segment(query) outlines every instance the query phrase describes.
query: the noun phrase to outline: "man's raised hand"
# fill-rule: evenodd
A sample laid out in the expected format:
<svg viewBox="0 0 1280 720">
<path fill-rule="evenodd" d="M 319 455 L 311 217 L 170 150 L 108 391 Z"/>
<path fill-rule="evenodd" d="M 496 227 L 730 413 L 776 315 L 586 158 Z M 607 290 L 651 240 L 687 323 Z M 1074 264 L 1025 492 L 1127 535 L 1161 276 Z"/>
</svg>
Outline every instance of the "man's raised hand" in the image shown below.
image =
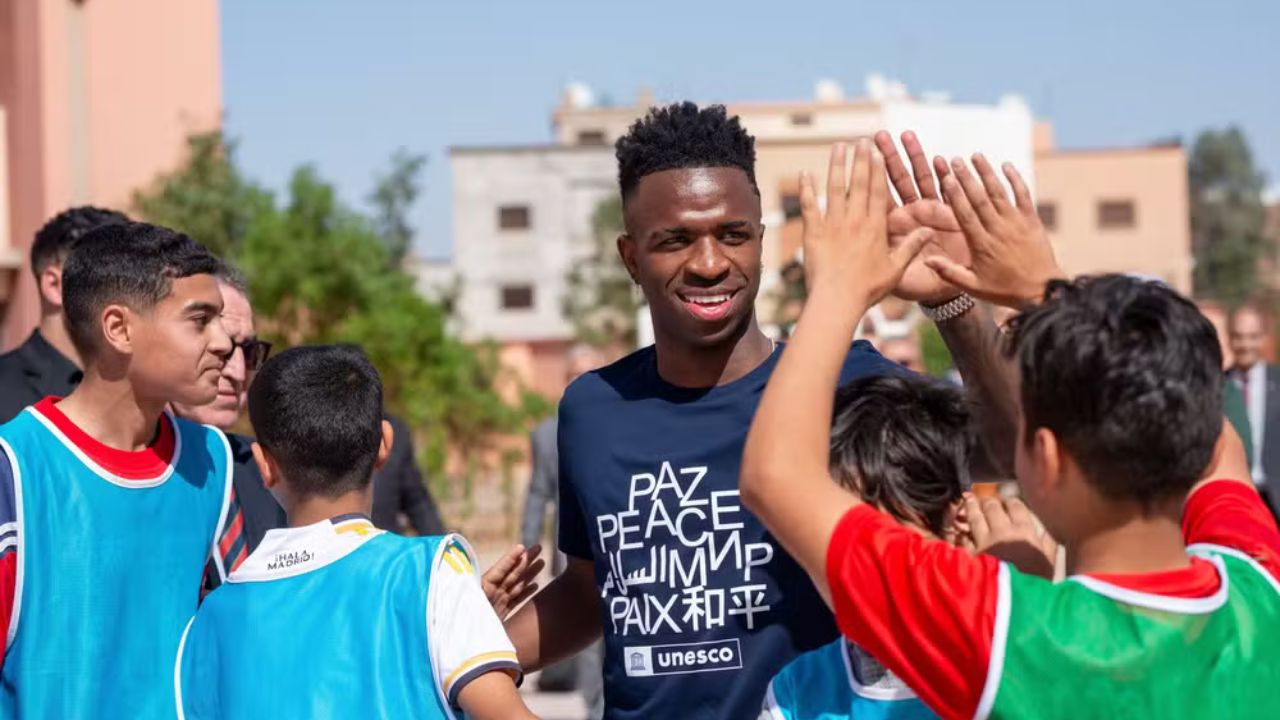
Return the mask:
<svg viewBox="0 0 1280 720">
<path fill-rule="evenodd" d="M 895 247 L 914 230 L 922 227 L 934 230 L 933 240 L 909 266 L 894 292 L 898 297 L 931 305 L 941 305 L 959 295 L 962 291 L 944 280 L 923 261 L 927 257 L 942 254 L 963 265 L 969 262 L 968 250 L 959 224 L 951 208 L 943 202 L 928 159 L 916 134 L 910 131 L 902 133 L 901 140 L 910 164 L 909 171 L 888 131 L 879 131 L 874 138 L 876 146 L 884 156 L 890 180 L 903 204 L 899 207 L 889 202 L 888 230 L 890 247 Z"/>
<path fill-rule="evenodd" d="M 964 234 L 970 257 L 967 265 L 941 254 L 925 258 L 924 262 L 946 281 L 976 297 L 1004 306 L 1018 308 L 1037 301 L 1042 296 L 1046 282 L 1062 275 L 1028 189 L 1021 176 L 1011 164 L 1005 163 L 1002 171 L 1013 189 L 1015 202 L 1010 201 L 1003 185 L 984 156 L 976 153 L 972 159 L 977 179 L 960 158 L 954 159 L 949 167 L 939 159 L 934 162 L 941 179 L 943 195 L 952 208 Z"/>
<path fill-rule="evenodd" d="M 539 557 L 542 550 L 541 544 L 527 549 L 521 545 L 515 545 L 481 576 L 482 589 L 500 619 L 505 620 L 509 614 L 521 605 L 538 590 L 537 577 L 545 566 L 545 562 Z"/>
<path fill-rule="evenodd" d="M 857 142 L 851 175 L 846 183 L 846 145 L 838 144 L 832 149 L 828 173 L 825 212 L 820 209 L 812 175 L 802 174 L 800 196 L 804 227 L 803 243 L 806 270 L 812 293 L 833 293 L 844 301 L 866 307 L 876 303 L 897 286 L 908 266 L 933 236 L 931 229 L 920 227 L 905 235 L 895 247 L 891 247 L 888 238 L 886 209 L 891 201 L 886 174 L 885 159 L 866 139 Z"/>
</svg>

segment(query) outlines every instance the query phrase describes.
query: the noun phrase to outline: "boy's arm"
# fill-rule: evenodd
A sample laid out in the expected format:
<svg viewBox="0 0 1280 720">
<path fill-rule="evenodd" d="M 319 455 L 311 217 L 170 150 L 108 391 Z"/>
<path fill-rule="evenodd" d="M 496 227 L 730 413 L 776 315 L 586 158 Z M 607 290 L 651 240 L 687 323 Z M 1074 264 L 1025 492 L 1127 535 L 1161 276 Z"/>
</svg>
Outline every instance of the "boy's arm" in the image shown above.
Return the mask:
<svg viewBox="0 0 1280 720">
<path fill-rule="evenodd" d="M 475 568 L 475 558 L 466 542 L 458 535 L 446 537 L 430 579 L 427 615 L 430 660 L 435 671 L 441 697 L 452 707 L 459 707 L 460 693 L 473 682 L 487 674 L 501 674 L 513 688 L 521 673 L 515 651 L 505 633 L 500 621 L 483 593 Z"/>
<path fill-rule="evenodd" d="M 920 231 L 889 249 L 883 209 L 888 200 L 884 160 L 860 142 L 855 158 L 851 187 L 846 191 L 843 147 L 834 149 L 829 170 L 826 216 L 819 213 L 811 178 L 801 178 L 801 200 L 805 223 L 804 250 L 812 291 L 796 330 L 770 381 L 748 437 L 741 478 L 742 499 L 807 571 L 831 604 L 844 634 L 870 651 L 909 684 L 933 708 L 947 717 L 972 714 L 982 693 L 998 609 L 999 565 L 993 558 L 977 558 L 908 530 L 836 486 L 826 467 L 833 398 L 846 343 L 863 312 L 892 288 L 929 234 Z"/>
<path fill-rule="evenodd" d="M 1190 491 L 1185 505 L 1182 526 L 1186 544 L 1210 544 L 1228 547 L 1241 551 L 1260 563 L 1275 578 L 1280 581 L 1280 533 L 1270 512 L 1251 481 L 1251 472 L 1242 441 L 1230 422 L 1224 420 L 1222 433 L 1215 449 L 1213 459 L 1203 479 Z"/>
<path fill-rule="evenodd" d="M 476 678 L 461 690 L 458 696 L 458 705 L 470 720 L 538 720 L 525 704 L 514 683 L 508 675 L 498 672 L 490 672 Z"/>
<path fill-rule="evenodd" d="M 796 329 L 769 382 L 747 438 L 739 487 L 744 501 L 806 570 L 826 598 L 825 562 L 827 546 L 836 525 L 845 512 L 861 501 L 833 484 L 827 466 L 833 400 L 848 342 L 864 312 L 893 288 L 932 234 L 919 228 L 893 250 L 889 248 L 885 210 L 889 197 L 883 157 L 862 140 L 857 147 L 850 182 L 846 183 L 846 152 L 843 143 L 833 148 L 828 172 L 826 213 L 820 211 L 812 177 L 806 174 L 801 177 L 801 202 L 804 224 L 804 248 L 807 278 L 812 289 Z"/>
<path fill-rule="evenodd" d="M 11 465 L 5 447 L 0 443 L 0 638 L 4 638 L 3 650 L 0 650 L 0 667 L 7 651 L 10 626 L 16 595 L 17 564 L 19 548 L 19 541 L 15 492 L 16 473 Z"/>
</svg>

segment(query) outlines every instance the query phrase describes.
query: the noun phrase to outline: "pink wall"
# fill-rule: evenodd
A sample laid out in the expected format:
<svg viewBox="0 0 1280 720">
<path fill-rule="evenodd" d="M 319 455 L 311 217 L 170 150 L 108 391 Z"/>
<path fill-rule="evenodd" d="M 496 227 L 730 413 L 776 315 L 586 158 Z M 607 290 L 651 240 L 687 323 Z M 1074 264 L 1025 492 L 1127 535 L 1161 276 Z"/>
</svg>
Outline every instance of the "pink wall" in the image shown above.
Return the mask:
<svg viewBox="0 0 1280 720">
<path fill-rule="evenodd" d="M 179 162 L 187 134 L 217 126 L 221 108 L 217 0 L 132 0 L 123 3 L 104 0 L 5 0 L 0 3 L 0 101 L 8 114 L 9 182 L 11 243 L 25 253 L 35 231 L 48 217 L 69 206 L 84 203 L 126 208 L 132 191 Z M 7 349 L 22 341 L 39 318 L 33 281 L 24 267 L 12 298 L 5 309 L 0 347 Z"/>
</svg>

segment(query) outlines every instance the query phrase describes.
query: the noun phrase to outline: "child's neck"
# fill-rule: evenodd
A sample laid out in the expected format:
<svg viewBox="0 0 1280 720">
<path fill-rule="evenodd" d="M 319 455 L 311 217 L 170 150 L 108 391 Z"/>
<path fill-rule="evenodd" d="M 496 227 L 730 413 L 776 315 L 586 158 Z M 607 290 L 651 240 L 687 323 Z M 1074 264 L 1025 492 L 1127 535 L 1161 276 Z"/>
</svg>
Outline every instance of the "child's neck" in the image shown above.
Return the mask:
<svg viewBox="0 0 1280 720">
<path fill-rule="evenodd" d="M 93 369 L 86 371 L 83 381 L 70 395 L 58 403 L 57 407 L 73 423 L 91 437 L 109 447 L 119 450 L 134 452 L 145 449 L 155 438 L 157 423 L 165 406 L 162 400 L 149 401 L 138 397 L 129 382 L 122 380 L 108 380 Z"/>
<path fill-rule="evenodd" d="M 1183 569 L 1190 565 L 1179 521 L 1176 516 L 1159 512 L 1148 515 L 1137 514 L 1099 529 L 1067 546 L 1066 571 L 1068 575 L 1085 574 L 1140 574 Z"/>
<path fill-rule="evenodd" d="M 312 496 L 295 500 L 287 510 L 289 528 L 302 527 L 343 515 L 354 514 L 369 515 L 371 510 L 371 495 L 367 488 L 334 498 L 319 496 Z"/>
</svg>

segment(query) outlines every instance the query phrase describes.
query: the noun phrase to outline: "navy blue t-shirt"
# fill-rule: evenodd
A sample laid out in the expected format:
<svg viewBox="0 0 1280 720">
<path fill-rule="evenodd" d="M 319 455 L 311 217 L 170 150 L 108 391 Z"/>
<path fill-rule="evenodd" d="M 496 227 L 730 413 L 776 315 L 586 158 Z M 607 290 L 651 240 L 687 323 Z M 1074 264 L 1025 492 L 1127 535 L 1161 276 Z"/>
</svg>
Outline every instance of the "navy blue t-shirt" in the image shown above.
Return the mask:
<svg viewBox="0 0 1280 720">
<path fill-rule="evenodd" d="M 652 345 L 575 381 L 566 392 L 559 410 L 560 501 L 559 548 L 569 555 L 592 560 L 600 593 L 606 652 L 604 667 L 606 718 L 757 718 L 769 680 L 797 655 L 829 643 L 839 635 L 831 615 L 802 568 L 790 558 L 739 500 L 739 474 L 745 439 L 764 388 L 782 350 L 781 346 L 760 366 L 738 381 L 708 389 L 679 388 L 660 379 Z M 902 370 L 863 341 L 854 342 L 842 370 L 842 382 Z"/>
</svg>

